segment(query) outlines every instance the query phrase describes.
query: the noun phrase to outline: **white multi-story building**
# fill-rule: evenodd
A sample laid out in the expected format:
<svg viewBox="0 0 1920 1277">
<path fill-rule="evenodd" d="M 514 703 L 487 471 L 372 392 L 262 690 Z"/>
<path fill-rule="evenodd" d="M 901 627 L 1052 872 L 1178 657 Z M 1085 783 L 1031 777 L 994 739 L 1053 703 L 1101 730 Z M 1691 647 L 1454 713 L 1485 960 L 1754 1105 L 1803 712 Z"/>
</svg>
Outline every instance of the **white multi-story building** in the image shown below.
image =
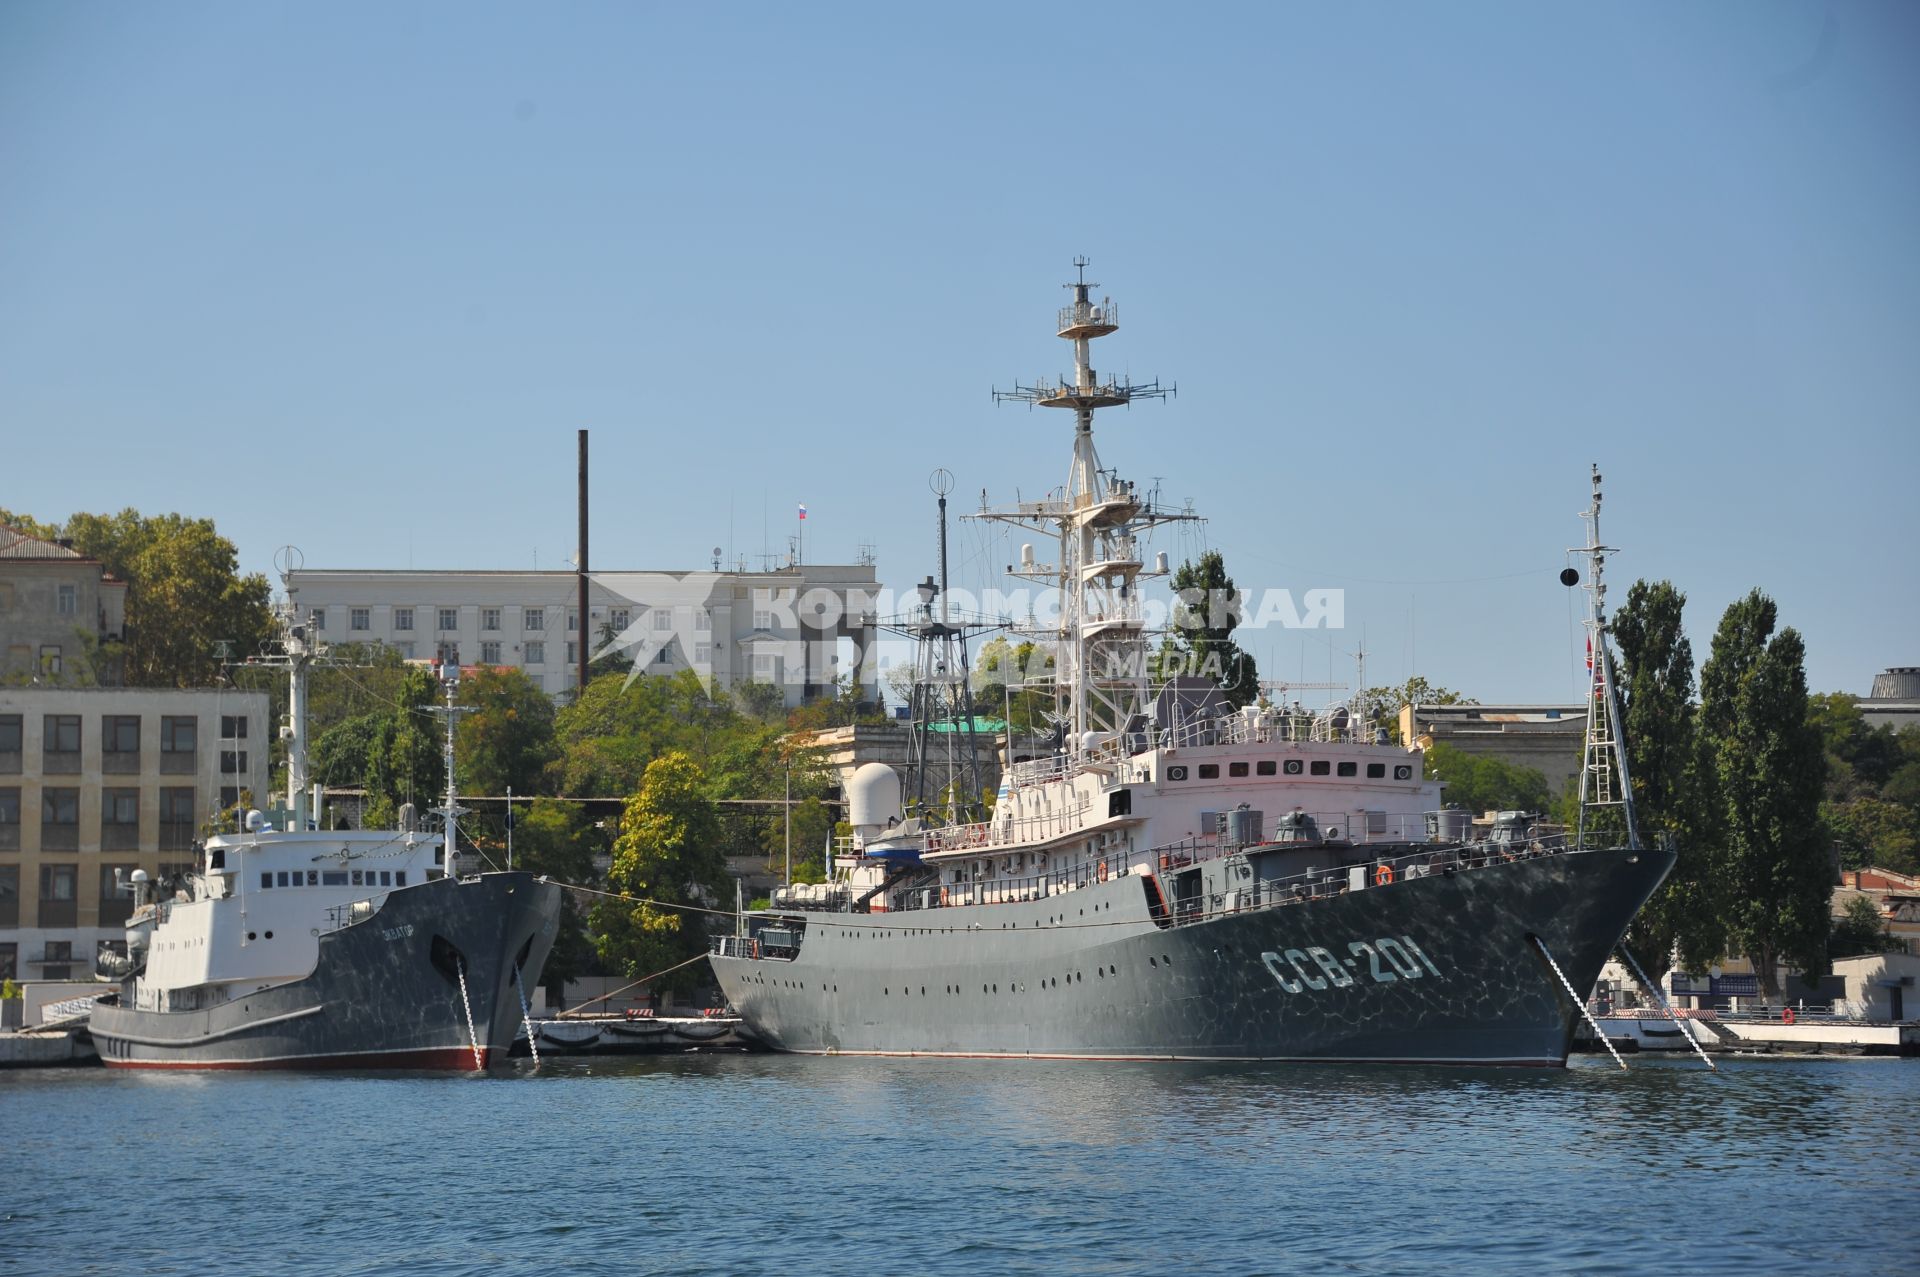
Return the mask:
<svg viewBox="0 0 1920 1277">
<path fill-rule="evenodd" d="M 51 980 L 92 978 L 94 956 L 103 942 L 124 953 L 124 925 L 133 905 L 127 877 L 138 868 L 155 878 L 197 866 L 197 845 L 218 815 L 244 801 L 259 805 L 265 797 L 273 727 L 267 694 L 259 691 L 0 687 L 0 977 Z"/>
<path fill-rule="evenodd" d="M 877 580 L 873 565 L 803 565 L 774 571 L 596 572 L 590 576 L 588 629 L 591 658 L 616 649 L 650 675 L 692 670 L 726 688 L 749 681 L 780 686 L 790 706 L 824 693 L 852 672 L 865 700 L 879 698 L 872 653 Z M 301 570 L 287 580 L 299 609 L 318 623 L 320 637 L 330 643 L 378 643 L 396 648 L 404 658 L 521 668 L 550 694 L 559 695 L 578 682 L 577 576 L 566 571 Z"/>
</svg>

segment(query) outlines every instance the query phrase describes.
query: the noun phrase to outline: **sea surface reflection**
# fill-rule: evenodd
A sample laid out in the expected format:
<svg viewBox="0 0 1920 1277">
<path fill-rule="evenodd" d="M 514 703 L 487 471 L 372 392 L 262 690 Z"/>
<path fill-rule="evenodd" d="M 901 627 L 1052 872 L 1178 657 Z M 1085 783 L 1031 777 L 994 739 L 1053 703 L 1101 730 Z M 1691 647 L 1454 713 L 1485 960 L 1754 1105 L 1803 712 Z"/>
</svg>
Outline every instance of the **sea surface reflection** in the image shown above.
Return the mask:
<svg viewBox="0 0 1920 1277">
<path fill-rule="evenodd" d="M 1893 1060 L 1727 1061 L 1716 1076 L 1695 1061 L 1577 1062 L 1566 1071 L 681 1056 L 521 1063 L 487 1077 L 57 1073 L 0 1075 L 5 1205 L 0 1270 L 57 1273 L 833 1272 L 838 1273 L 1700 1273 L 1911 1271 L 1920 1157 L 1905 1116 L 1920 1064 Z"/>
</svg>

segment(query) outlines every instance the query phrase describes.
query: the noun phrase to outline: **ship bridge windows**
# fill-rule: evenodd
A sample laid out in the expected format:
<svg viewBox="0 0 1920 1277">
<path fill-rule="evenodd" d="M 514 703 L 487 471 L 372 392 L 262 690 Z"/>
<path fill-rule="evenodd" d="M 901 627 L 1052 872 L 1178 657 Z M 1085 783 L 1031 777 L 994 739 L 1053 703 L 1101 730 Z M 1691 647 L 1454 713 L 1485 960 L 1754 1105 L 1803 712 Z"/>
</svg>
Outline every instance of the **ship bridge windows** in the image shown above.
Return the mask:
<svg viewBox="0 0 1920 1277">
<path fill-rule="evenodd" d="M 321 885 L 328 886 L 349 885 L 349 876 L 346 870 L 335 870 L 333 871 L 321 871 Z"/>
</svg>

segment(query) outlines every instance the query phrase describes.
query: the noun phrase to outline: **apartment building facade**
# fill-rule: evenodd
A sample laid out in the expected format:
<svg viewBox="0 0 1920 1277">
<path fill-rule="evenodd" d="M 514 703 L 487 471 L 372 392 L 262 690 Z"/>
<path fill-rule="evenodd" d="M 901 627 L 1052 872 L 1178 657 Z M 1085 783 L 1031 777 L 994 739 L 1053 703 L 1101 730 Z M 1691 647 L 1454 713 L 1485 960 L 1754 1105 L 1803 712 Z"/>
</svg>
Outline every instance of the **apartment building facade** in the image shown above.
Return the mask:
<svg viewBox="0 0 1920 1277">
<path fill-rule="evenodd" d="M 597 572 L 590 576 L 588 631 L 591 658 L 611 649 L 631 658 L 642 673 L 662 676 L 689 669 L 727 689 L 747 681 L 780 686 L 789 706 L 812 699 L 852 672 L 864 699 L 878 699 L 877 672 L 871 659 L 878 583 L 872 563 L 850 565 L 803 565 L 775 571 Z M 288 577 L 293 599 L 327 643 L 375 643 L 395 647 L 404 658 L 520 668 L 552 696 L 578 684 L 578 577 L 567 571 L 302 570 Z"/>
<path fill-rule="evenodd" d="M 39 539 L 10 528 L 0 527 L 0 682 L 64 685 L 85 681 L 108 683 L 118 680 L 117 668 L 89 669 L 89 647 L 121 639 L 124 632 L 126 583 L 107 575 L 102 564 L 60 543 Z"/>
<path fill-rule="evenodd" d="M 87 979 L 102 944 L 124 953 L 124 925 L 133 905 L 126 882 L 135 868 L 158 878 L 197 866 L 197 845 L 220 813 L 244 801 L 264 806 L 273 726 L 267 693 L 224 690 L 0 687 L 0 979 Z"/>
</svg>

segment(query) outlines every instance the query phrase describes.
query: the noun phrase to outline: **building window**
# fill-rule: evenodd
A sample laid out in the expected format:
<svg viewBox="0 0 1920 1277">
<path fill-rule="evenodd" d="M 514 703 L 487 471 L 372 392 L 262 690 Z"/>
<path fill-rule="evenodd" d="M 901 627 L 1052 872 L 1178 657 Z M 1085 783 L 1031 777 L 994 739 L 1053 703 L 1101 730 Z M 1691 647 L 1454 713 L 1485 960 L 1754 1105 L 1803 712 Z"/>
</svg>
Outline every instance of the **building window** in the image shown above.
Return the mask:
<svg viewBox="0 0 1920 1277">
<path fill-rule="evenodd" d="M 15 927 L 19 921 L 19 897 L 20 867 L 16 865 L 0 865 L 0 926 Z M 11 976 L 15 974 L 11 969 L 5 969 L 0 975 Z M 3 956 L 11 957 L 12 944 L 5 946 L 7 952 Z"/>
<path fill-rule="evenodd" d="M 412 631 L 414 627 L 414 609 L 410 607 L 398 607 L 393 610 L 393 630 L 398 631 Z"/>
<path fill-rule="evenodd" d="M 545 629 L 543 608 L 528 608 L 523 611 L 523 629 L 530 632 L 541 632 Z"/>
<path fill-rule="evenodd" d="M 102 717 L 102 770 L 107 773 L 122 774 L 137 774 L 140 769 L 140 718 L 136 716 L 110 715 Z"/>
<path fill-rule="evenodd" d="M 194 831 L 194 790 L 190 788 L 168 788 L 160 790 L 160 851 L 188 850 L 192 846 Z"/>
<path fill-rule="evenodd" d="M 42 675 L 46 677 L 59 677 L 63 670 L 63 661 L 62 648 L 58 645 L 43 645 L 40 649 L 40 667 Z"/>
<path fill-rule="evenodd" d="M 501 643 L 497 641 L 482 641 L 481 646 L 481 664 L 496 665 L 500 663 L 501 657 Z"/>
<path fill-rule="evenodd" d="M 244 740 L 248 738 L 248 720 L 245 716 L 223 715 L 221 719 L 221 736 L 223 740 Z"/>
<path fill-rule="evenodd" d="M 566 642 L 566 663 L 570 666 L 576 665 L 578 658 L 578 646 L 576 641 L 570 640 Z"/>
<path fill-rule="evenodd" d="M 497 607 L 483 607 L 481 611 L 481 628 L 486 631 L 498 631 L 501 627 L 501 609 Z"/>
<path fill-rule="evenodd" d="M 163 753 L 193 753 L 197 751 L 197 717 L 187 716 L 162 716 L 161 747 Z"/>
<path fill-rule="evenodd" d="M 708 642 L 700 642 L 695 644 L 695 664 L 702 666 L 710 665 L 712 654 L 712 644 Z"/>
<path fill-rule="evenodd" d="M 43 720 L 44 748 L 46 753 L 77 753 L 81 750 L 82 722 L 80 715 L 46 715 Z"/>
<path fill-rule="evenodd" d="M 137 850 L 139 846 L 139 823 L 140 791 L 136 788 L 111 788 L 102 790 L 101 819 L 101 850 Z"/>
<path fill-rule="evenodd" d="M 710 632 L 712 627 L 712 619 L 710 613 L 703 609 L 697 609 L 695 617 L 695 627 L 697 632 Z"/>
<path fill-rule="evenodd" d="M 219 802 L 222 813 L 233 812 L 238 807 L 241 800 L 241 789 L 236 786 L 222 786 L 219 791 Z"/>
<path fill-rule="evenodd" d="M 566 612 L 566 628 L 569 632 L 578 633 L 580 622 L 578 610 L 574 608 L 568 608 Z"/>
<path fill-rule="evenodd" d="M 18 851 L 21 846 L 21 790 L 18 786 L 0 788 L 0 851 Z"/>
<path fill-rule="evenodd" d="M 73 864 L 42 864 L 40 873 L 39 922 L 41 926 L 74 926 L 76 921 L 77 866 Z"/>
<path fill-rule="evenodd" d="M 753 627 L 756 631 L 771 630 L 773 623 L 773 613 L 769 610 L 760 610 L 756 609 L 753 613 Z"/>
<path fill-rule="evenodd" d="M 671 663 L 671 649 L 668 647 L 663 647 L 658 650 L 654 659 L 654 663 L 665 665 Z"/>
<path fill-rule="evenodd" d="M 631 624 L 631 608 L 617 608 L 611 610 L 609 617 L 609 624 L 616 633 L 624 632 Z"/>
<path fill-rule="evenodd" d="M 457 643 L 443 643 L 437 644 L 436 653 L 436 660 L 443 665 L 451 665 L 456 666 L 460 665 L 459 647 Z"/>
<path fill-rule="evenodd" d="M 766 682 L 773 681 L 775 674 L 775 657 L 770 654 L 755 654 L 752 661 L 753 676 L 756 681 Z"/>
<path fill-rule="evenodd" d="M 371 627 L 370 607 L 351 607 L 349 611 L 349 625 L 350 631 L 369 631 Z"/>
<path fill-rule="evenodd" d="M 49 980 L 66 980 L 71 976 L 71 970 L 68 964 L 72 962 L 71 940 L 47 940 L 44 945 L 44 951 L 40 962 L 42 978 Z"/>
<path fill-rule="evenodd" d="M 311 622 L 316 632 L 324 632 L 326 625 L 326 609 L 322 607 L 313 609 L 311 613 Z"/>
<path fill-rule="evenodd" d="M 18 756 L 23 750 L 23 716 L 19 714 L 0 715 L 0 756 L 11 754 Z"/>
<path fill-rule="evenodd" d="M 525 664 L 532 665 L 539 665 L 544 664 L 544 641 L 534 640 L 525 643 L 524 648 Z"/>
<path fill-rule="evenodd" d="M 443 632 L 454 631 L 458 629 L 458 608 L 438 608 L 438 629 Z"/>
<path fill-rule="evenodd" d="M 163 716 L 161 722 L 161 758 L 160 771 L 164 774 L 190 774 L 197 770 L 197 745 L 198 727 L 197 716 Z"/>
<path fill-rule="evenodd" d="M 18 957 L 17 942 L 0 942 L 0 980 L 11 980 L 18 978 Z M 17 884 L 16 882 L 13 913 L 17 920 Z"/>
<path fill-rule="evenodd" d="M 413 660 L 415 652 L 415 646 L 413 642 L 408 641 L 393 644 L 403 660 Z"/>
<path fill-rule="evenodd" d="M 128 864 L 101 864 L 99 868 L 99 888 L 98 921 L 101 926 L 123 925 L 131 915 L 132 907 L 129 878 L 137 866 Z"/>
<path fill-rule="evenodd" d="M 226 775 L 245 775 L 248 771 L 248 752 L 244 750 L 222 750 L 220 757 L 220 772 Z"/>
<path fill-rule="evenodd" d="M 75 586 L 71 584 L 63 584 L 58 586 L 58 613 L 62 616 L 74 616 L 77 612 L 77 591 Z"/>
</svg>

